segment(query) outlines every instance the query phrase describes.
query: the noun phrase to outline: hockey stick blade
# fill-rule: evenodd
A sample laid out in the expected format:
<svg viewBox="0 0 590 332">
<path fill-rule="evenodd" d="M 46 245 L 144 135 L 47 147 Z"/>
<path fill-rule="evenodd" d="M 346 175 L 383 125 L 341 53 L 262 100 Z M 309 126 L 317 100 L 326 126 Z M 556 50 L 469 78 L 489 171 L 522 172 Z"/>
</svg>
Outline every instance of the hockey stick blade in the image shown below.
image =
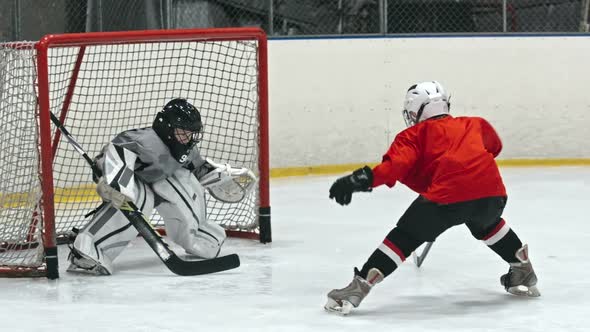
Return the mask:
<svg viewBox="0 0 590 332">
<path fill-rule="evenodd" d="M 172 272 L 178 275 L 185 276 L 199 275 L 218 272 L 236 268 L 240 266 L 240 261 L 237 254 L 233 254 L 225 256 L 197 261 L 185 261 L 180 258 L 170 249 L 168 245 L 158 232 L 154 229 L 149 220 L 133 202 L 127 202 L 119 209 L 130 222 L 168 268 Z M 100 171 L 83 149 L 52 112 L 50 112 L 51 119 L 68 141 L 84 158 L 91 167 L 95 176 L 100 177 Z"/>
<path fill-rule="evenodd" d="M 198 261 L 187 261 L 180 259 L 177 255 L 171 256 L 168 260 L 164 262 L 169 269 L 175 274 L 183 276 L 189 276 L 213 273 L 224 271 L 236 268 L 240 266 L 239 256 L 236 254 L 231 254 L 225 256 L 209 259 Z"/>
<path fill-rule="evenodd" d="M 433 242 L 428 242 L 420 255 L 417 254 L 415 250 L 412 254 L 414 262 L 417 267 L 419 267 L 421 266 L 429 251 L 433 244 Z"/>
</svg>

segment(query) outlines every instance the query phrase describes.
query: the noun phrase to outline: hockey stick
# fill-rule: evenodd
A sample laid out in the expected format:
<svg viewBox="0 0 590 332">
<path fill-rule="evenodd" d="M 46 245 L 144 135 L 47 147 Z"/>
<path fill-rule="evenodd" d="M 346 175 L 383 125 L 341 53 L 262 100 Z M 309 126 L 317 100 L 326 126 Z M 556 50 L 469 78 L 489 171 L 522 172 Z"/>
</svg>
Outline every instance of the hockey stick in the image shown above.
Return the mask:
<svg viewBox="0 0 590 332">
<path fill-rule="evenodd" d="M 161 236 L 153 227 L 145 215 L 138 208 L 133 202 L 128 201 L 119 209 L 136 229 L 167 267 L 174 273 L 178 275 L 187 276 L 198 275 L 219 272 L 240 267 L 239 255 L 233 254 L 215 258 L 196 261 L 186 261 L 178 257 Z M 51 119 L 68 141 L 83 157 L 90 165 L 95 176 L 100 177 L 102 172 L 73 137 L 61 123 L 54 114 L 50 112 Z"/>
<path fill-rule="evenodd" d="M 415 250 L 412 254 L 413 259 L 416 266 L 419 267 L 421 266 L 429 251 L 433 244 L 433 242 L 427 242 L 427 243 L 421 254 L 419 255 L 418 255 Z"/>
</svg>

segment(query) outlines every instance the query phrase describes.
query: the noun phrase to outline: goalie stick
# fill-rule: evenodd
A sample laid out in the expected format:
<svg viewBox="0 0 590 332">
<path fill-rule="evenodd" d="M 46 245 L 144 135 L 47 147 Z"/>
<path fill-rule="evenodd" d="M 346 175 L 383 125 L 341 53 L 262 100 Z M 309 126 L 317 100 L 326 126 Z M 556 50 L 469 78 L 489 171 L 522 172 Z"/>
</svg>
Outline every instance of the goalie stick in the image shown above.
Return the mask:
<svg viewBox="0 0 590 332">
<path fill-rule="evenodd" d="M 418 255 L 415 250 L 412 254 L 413 259 L 416 266 L 419 267 L 421 266 L 429 251 L 433 244 L 433 242 L 427 242 L 427 243 L 421 254 L 419 255 Z"/>
<path fill-rule="evenodd" d="M 145 215 L 138 208 L 133 202 L 128 201 L 119 209 L 136 229 L 161 260 L 167 266 L 169 270 L 178 275 L 189 276 L 219 272 L 240 267 L 239 255 L 233 254 L 215 258 L 196 261 L 187 261 L 182 259 L 172 251 L 162 237 L 153 227 Z M 73 137 L 52 112 L 49 112 L 52 121 L 75 149 L 90 165 L 95 176 L 99 178 L 102 172 Z"/>
</svg>

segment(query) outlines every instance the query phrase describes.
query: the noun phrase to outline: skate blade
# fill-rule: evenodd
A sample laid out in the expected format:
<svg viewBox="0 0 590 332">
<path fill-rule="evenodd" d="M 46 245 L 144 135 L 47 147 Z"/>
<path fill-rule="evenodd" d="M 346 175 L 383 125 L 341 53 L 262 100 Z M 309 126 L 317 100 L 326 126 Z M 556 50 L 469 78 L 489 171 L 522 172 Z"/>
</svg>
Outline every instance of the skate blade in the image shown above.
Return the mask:
<svg viewBox="0 0 590 332">
<path fill-rule="evenodd" d="M 328 297 L 328 301 L 324 307 L 325 310 L 329 312 L 336 313 L 345 316 L 349 314 L 353 307 L 353 305 L 349 302 L 345 300 L 341 304 L 334 300 Z"/>
<path fill-rule="evenodd" d="M 521 285 L 517 286 L 511 287 L 507 289 L 508 292 L 514 295 L 520 296 L 535 297 L 539 297 L 540 293 L 537 287 L 536 286 L 532 286 L 528 287 Z"/>
<path fill-rule="evenodd" d="M 66 270 L 66 272 L 76 274 L 82 274 L 98 276 L 103 276 L 112 275 L 106 269 L 101 266 L 98 265 L 90 269 L 85 269 L 78 266 L 72 263 L 71 263 L 69 267 Z"/>
</svg>

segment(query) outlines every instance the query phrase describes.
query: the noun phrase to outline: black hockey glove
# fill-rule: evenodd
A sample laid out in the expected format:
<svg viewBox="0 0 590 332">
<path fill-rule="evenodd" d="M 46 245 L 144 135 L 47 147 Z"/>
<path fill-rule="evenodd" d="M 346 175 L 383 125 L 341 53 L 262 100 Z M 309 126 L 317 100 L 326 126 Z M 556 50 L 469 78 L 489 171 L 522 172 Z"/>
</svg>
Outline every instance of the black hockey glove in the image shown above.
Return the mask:
<svg viewBox="0 0 590 332">
<path fill-rule="evenodd" d="M 334 182 L 330 189 L 329 199 L 334 199 L 341 205 L 348 205 L 351 201 L 352 193 L 361 191 L 370 192 L 373 179 L 372 169 L 367 166 L 356 170 L 350 175 L 345 176 L 338 179 Z"/>
</svg>

